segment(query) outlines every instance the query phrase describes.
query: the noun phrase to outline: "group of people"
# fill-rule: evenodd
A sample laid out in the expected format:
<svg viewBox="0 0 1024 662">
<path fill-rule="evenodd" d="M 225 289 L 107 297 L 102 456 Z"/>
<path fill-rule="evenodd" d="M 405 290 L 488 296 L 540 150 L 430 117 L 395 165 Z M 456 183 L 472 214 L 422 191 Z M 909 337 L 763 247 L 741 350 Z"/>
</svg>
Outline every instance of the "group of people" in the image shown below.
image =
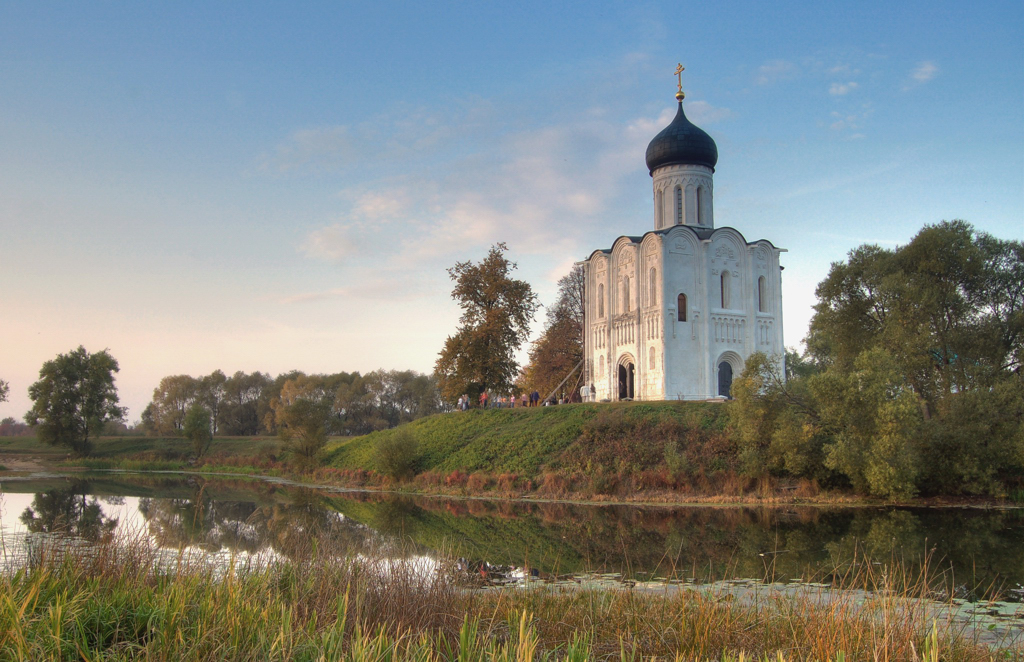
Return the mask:
<svg viewBox="0 0 1024 662">
<path fill-rule="evenodd" d="M 581 388 L 579 393 L 574 392 L 569 396 L 556 399 L 552 397 L 542 403 L 540 393 L 536 390 L 529 393 L 522 393 L 520 399 L 513 395 L 492 397 L 485 391 L 480 393 L 478 400 L 478 406 L 483 409 L 494 408 L 536 407 L 577 402 L 591 401 L 595 400 L 595 394 L 593 384 Z M 468 394 L 464 394 L 457 399 L 456 411 L 467 411 L 470 407 L 471 400 Z"/>
<path fill-rule="evenodd" d="M 517 405 L 517 399 L 515 395 L 503 396 L 497 396 L 493 398 L 485 391 L 479 395 L 478 402 L 479 407 L 484 409 L 489 408 L 515 408 Z M 539 392 L 535 390 L 531 393 L 522 393 L 520 407 L 532 407 L 541 406 L 541 397 Z M 469 409 L 471 400 L 468 394 L 464 394 L 457 399 L 456 410 L 463 411 Z"/>
</svg>

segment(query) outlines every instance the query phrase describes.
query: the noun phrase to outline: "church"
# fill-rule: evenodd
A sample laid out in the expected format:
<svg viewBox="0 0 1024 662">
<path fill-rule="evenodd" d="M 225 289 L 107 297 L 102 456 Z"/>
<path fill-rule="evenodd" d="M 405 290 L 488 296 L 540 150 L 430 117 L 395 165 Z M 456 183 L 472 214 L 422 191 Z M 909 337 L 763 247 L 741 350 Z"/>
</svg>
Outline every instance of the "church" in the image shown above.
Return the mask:
<svg viewBox="0 0 1024 662">
<path fill-rule="evenodd" d="M 707 133 L 690 122 L 684 112 L 681 76 L 676 117 L 649 143 L 645 160 L 653 181 L 654 228 L 640 236 L 619 236 L 608 249 L 595 250 L 584 262 L 586 308 L 584 338 L 586 381 L 591 384 L 591 400 L 700 400 L 729 397 L 733 377 L 741 374 L 745 361 L 753 352 L 784 355 L 780 254 L 784 251 L 765 239 L 748 242 L 737 229 L 714 226 L 713 176 L 718 159 L 717 145 Z"/>
</svg>

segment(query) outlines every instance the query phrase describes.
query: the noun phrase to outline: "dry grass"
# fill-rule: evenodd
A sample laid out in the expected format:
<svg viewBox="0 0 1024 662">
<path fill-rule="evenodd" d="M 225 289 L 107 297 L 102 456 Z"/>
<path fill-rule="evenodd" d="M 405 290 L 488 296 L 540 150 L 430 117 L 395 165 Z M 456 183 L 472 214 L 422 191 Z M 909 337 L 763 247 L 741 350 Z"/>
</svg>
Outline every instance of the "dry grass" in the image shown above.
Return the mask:
<svg viewBox="0 0 1024 662">
<path fill-rule="evenodd" d="M 673 588 L 653 593 L 625 590 L 534 589 L 482 590 L 469 589 L 451 563 L 437 563 L 424 570 L 421 559 L 393 560 L 393 549 L 358 556 L 324 549 L 313 534 L 305 547 L 290 550 L 290 560 L 236 562 L 231 569 L 202 562 L 191 562 L 184 551 L 170 558 L 141 535 L 110 540 L 72 556 L 56 548 L 37 550 L 30 567 L 0 578 L 0 660 L 52 659 L 169 660 L 257 659 L 262 660 L 537 660 L 554 659 L 795 660 L 939 660 L 968 662 L 1009 658 L 1021 650 L 993 651 L 975 643 L 953 624 L 936 623 L 918 598 L 929 593 L 928 576 L 906 577 L 897 570 L 841 578 L 848 586 L 874 586 L 877 597 L 865 603 L 856 591 L 831 592 L 828 601 L 812 596 L 747 602 L 720 592 Z"/>
</svg>

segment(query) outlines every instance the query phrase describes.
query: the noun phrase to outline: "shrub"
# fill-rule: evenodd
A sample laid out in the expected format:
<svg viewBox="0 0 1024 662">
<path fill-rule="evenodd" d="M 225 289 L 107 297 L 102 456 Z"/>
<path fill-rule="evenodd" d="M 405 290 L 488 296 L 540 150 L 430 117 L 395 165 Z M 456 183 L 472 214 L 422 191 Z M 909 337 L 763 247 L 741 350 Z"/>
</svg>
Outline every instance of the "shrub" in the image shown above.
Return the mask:
<svg viewBox="0 0 1024 662">
<path fill-rule="evenodd" d="M 192 444 L 196 457 L 200 458 L 208 451 L 212 442 L 211 421 L 211 415 L 209 410 L 198 402 L 193 404 L 186 414 L 183 426 L 183 434 Z"/>
<path fill-rule="evenodd" d="M 506 494 L 510 494 L 514 492 L 516 483 L 518 479 L 518 475 L 513 473 L 503 473 L 497 477 L 497 487 L 500 492 Z"/>
<path fill-rule="evenodd" d="M 395 480 L 402 480 L 415 473 L 415 468 L 419 453 L 417 441 L 409 429 L 402 428 L 389 435 L 384 435 L 375 445 L 373 462 L 377 469 L 381 473 Z"/>
<path fill-rule="evenodd" d="M 489 481 L 489 477 L 482 472 L 475 472 L 468 477 L 466 484 L 467 489 L 472 492 L 482 492 L 487 488 Z"/>
</svg>

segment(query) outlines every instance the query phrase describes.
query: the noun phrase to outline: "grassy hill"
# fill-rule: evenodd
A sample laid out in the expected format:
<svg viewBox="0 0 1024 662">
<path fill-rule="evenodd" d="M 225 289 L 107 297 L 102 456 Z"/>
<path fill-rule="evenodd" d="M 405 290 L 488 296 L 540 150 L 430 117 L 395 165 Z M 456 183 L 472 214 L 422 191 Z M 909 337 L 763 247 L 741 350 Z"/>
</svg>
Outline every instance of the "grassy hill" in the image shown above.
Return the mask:
<svg viewBox="0 0 1024 662">
<path fill-rule="evenodd" d="M 401 426 L 329 445 L 326 464 L 335 468 L 379 470 L 375 464 L 374 449 L 379 442 L 395 435 L 410 434 L 417 443 L 417 469 L 421 472 L 486 472 L 491 474 L 514 473 L 523 476 L 536 476 L 545 471 L 574 472 L 612 471 L 621 473 L 651 470 L 666 466 L 666 459 L 706 469 L 727 469 L 735 453 L 727 431 L 726 406 L 717 403 L 677 402 L 636 402 L 564 405 L 551 407 L 477 410 L 439 414 Z"/>
</svg>

